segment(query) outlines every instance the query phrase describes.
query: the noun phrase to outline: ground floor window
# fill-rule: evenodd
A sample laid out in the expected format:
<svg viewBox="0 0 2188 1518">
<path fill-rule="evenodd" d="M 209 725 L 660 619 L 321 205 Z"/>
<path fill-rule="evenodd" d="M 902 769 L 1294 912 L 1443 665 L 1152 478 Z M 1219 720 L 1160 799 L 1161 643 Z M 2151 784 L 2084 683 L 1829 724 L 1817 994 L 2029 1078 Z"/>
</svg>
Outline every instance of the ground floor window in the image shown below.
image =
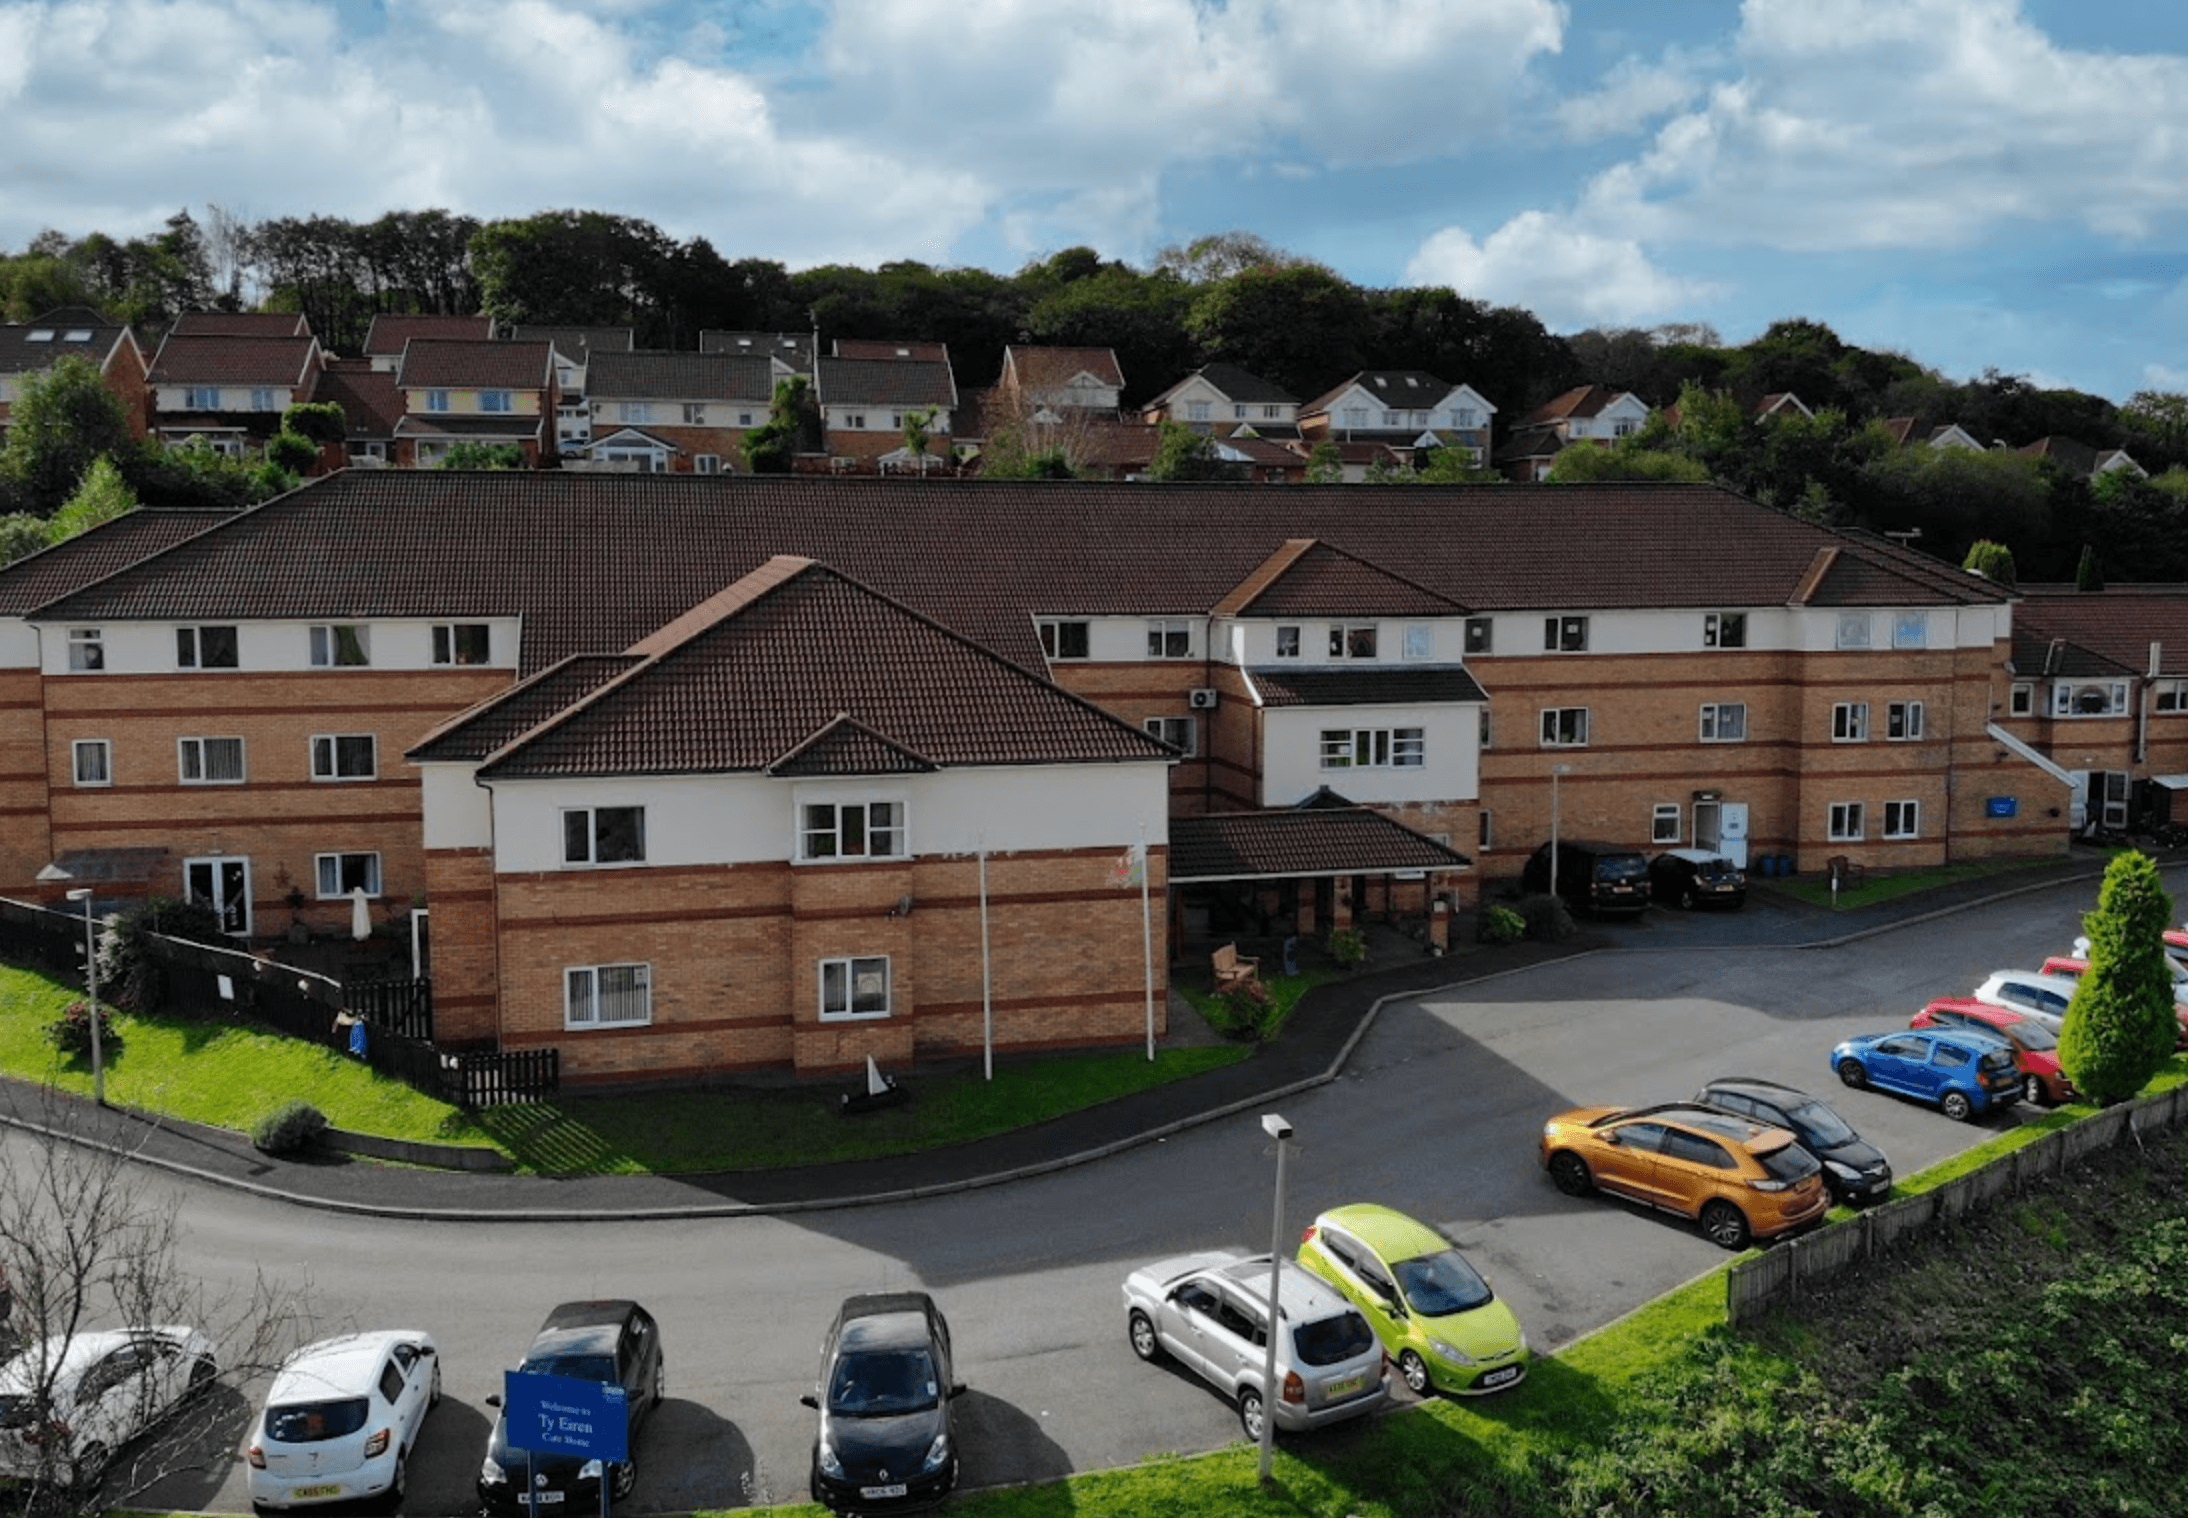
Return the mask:
<svg viewBox="0 0 2188 1518">
<path fill-rule="evenodd" d="M 566 998 L 564 1023 L 568 1029 L 650 1023 L 650 965 L 643 963 L 567 967 L 565 971 Z"/>
<path fill-rule="evenodd" d="M 891 1010 L 890 963 L 887 955 L 820 960 L 820 1017 L 824 1020 L 838 1020 L 887 1017 Z"/>
<path fill-rule="evenodd" d="M 1652 843 L 1659 845 L 1677 845 L 1683 840 L 1683 815 L 1679 803 L 1659 803 L 1654 806 L 1652 814 L 1651 835 Z"/>
<path fill-rule="evenodd" d="M 1883 835 L 1887 838 L 1913 838 L 1919 835 L 1920 802 L 1915 800 L 1888 801 L 1884 804 Z"/>
<path fill-rule="evenodd" d="M 1832 841 L 1858 841 L 1864 837 L 1864 806 L 1858 802 L 1830 803 L 1828 819 L 1828 838 Z"/>
<path fill-rule="evenodd" d="M 376 852 L 352 852 L 348 853 L 323 853 L 315 856 L 317 895 L 323 899 L 344 897 L 361 888 L 367 896 L 376 897 L 381 894 L 380 855 Z"/>
</svg>

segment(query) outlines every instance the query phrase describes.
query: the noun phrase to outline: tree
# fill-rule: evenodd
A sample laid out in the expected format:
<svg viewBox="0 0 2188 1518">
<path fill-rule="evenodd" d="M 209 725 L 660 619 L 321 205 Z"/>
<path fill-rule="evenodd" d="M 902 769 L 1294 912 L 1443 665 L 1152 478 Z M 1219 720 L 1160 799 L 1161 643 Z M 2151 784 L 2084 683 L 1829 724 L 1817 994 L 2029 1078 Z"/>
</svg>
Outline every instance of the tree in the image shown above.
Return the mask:
<svg viewBox="0 0 2188 1518">
<path fill-rule="evenodd" d="M 1167 245 L 1157 253 L 1156 270 L 1194 284 L 1222 282 L 1248 270 L 1289 268 L 1310 262 L 1278 248 L 1257 234 L 1236 230 L 1203 236 L 1186 243 Z"/>
<path fill-rule="evenodd" d="M 8 564 L 49 547 L 49 521 L 26 513 L 12 513 L 0 517 L 0 565 Z"/>
<path fill-rule="evenodd" d="M 1144 477 L 1157 482 L 1187 481 L 1232 481 L 1244 478 L 1242 467 L 1220 457 L 1213 439 L 1176 422 L 1165 420 L 1160 424 L 1156 454 Z"/>
<path fill-rule="evenodd" d="M 1703 483 L 1710 479 L 1706 465 L 1678 453 L 1623 445 L 1607 448 L 1585 441 L 1570 444 L 1557 454 L 1545 479 L 1552 483 L 1582 483 L 1608 481 L 1673 481 Z"/>
<path fill-rule="evenodd" d="M 2076 590 L 2083 592 L 2100 592 L 2105 588 L 2098 556 L 2093 545 L 2084 544 L 2075 575 Z"/>
<path fill-rule="evenodd" d="M 1963 567 L 2008 588 L 2016 586 L 2014 558 L 2011 550 L 2007 545 L 1982 538 L 1971 545 L 1962 563 Z"/>
<path fill-rule="evenodd" d="M 9 479 L 21 508 L 48 517 L 75 493 L 93 462 L 103 455 L 123 457 L 137 453 L 124 405 L 89 360 L 69 354 L 58 359 L 45 371 L 27 375 L 12 406 L 5 446 L 0 448 L 0 474 Z"/>
<path fill-rule="evenodd" d="M 1325 439 L 1315 445 L 1309 456 L 1305 476 L 1306 482 L 1316 484 L 1340 483 L 1343 478 L 1341 451 L 1335 442 Z"/>
<path fill-rule="evenodd" d="M 526 467 L 525 455 L 521 447 L 515 444 L 485 444 L 474 442 L 458 442 L 447 449 L 437 467 L 446 470 L 519 470 Z"/>
<path fill-rule="evenodd" d="M 93 462 L 77 491 L 49 521 L 49 543 L 59 543 L 138 508 L 136 496 L 111 458 L 102 456 Z"/>
<path fill-rule="evenodd" d="M 1185 329 L 1207 360 L 1234 363 L 1301 396 L 1314 396 L 1341 377 L 1362 370 L 1371 325 L 1362 292 L 1321 265 L 1297 262 L 1278 266 L 1255 266 L 1199 289 L 1185 317 Z"/>
<path fill-rule="evenodd" d="M 300 476 L 310 471 L 321 457 L 320 445 L 308 437 L 284 427 L 267 440 L 264 451 L 266 461 L 288 473 Z M 522 450 L 517 450 L 520 461 Z"/>
<path fill-rule="evenodd" d="M 913 457 L 915 471 L 925 474 L 931 425 L 936 414 L 933 408 L 906 411 L 903 416 L 902 433 L 904 447 Z"/>
<path fill-rule="evenodd" d="M 301 402 L 291 405 L 283 414 L 281 424 L 282 430 L 295 433 L 318 444 L 340 444 L 347 438 L 347 418 L 341 406 L 334 402 Z"/>
<path fill-rule="evenodd" d="M 2152 858 L 2138 851 L 2121 851 L 2106 869 L 2096 909 L 2082 920 L 2089 942 L 2089 967 L 2077 983 L 2059 1039 L 2059 1058 L 2069 1077 L 2086 1098 L 2105 1106 L 2135 1095 L 2172 1055 L 2178 1035 L 2172 981 L 2161 936 L 2172 921 L 2172 905 Z"/>
<path fill-rule="evenodd" d="M 755 474 L 786 474 L 791 472 L 805 423 L 809 402 L 809 384 L 803 376 L 789 376 L 776 384 L 767 421 L 747 432 L 742 441 L 742 448 L 748 469 Z"/>
</svg>

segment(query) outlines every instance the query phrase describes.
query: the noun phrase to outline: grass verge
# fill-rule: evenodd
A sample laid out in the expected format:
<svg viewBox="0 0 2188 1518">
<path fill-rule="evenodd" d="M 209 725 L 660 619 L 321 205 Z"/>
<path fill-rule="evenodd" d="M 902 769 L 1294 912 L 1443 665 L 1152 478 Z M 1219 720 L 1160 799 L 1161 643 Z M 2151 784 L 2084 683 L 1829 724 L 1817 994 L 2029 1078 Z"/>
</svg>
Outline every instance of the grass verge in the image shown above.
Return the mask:
<svg viewBox="0 0 2188 1518">
<path fill-rule="evenodd" d="M 1770 880 L 1768 889 L 1812 905 L 1848 909 L 1878 904 L 1919 892 L 1971 880 L 2054 867 L 2062 861 L 2058 855 L 2036 859 L 1980 860 L 1889 875 L 1869 875 L 1861 884 L 1842 888 L 1834 901 L 1827 873 Z"/>
</svg>

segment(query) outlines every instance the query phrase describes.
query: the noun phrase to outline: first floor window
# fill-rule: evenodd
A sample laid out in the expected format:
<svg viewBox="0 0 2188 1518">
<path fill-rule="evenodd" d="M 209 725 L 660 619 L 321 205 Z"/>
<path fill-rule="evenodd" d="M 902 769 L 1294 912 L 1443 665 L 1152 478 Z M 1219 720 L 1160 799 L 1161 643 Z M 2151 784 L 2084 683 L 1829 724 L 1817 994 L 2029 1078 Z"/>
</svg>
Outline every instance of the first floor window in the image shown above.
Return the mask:
<svg viewBox="0 0 2188 1518">
<path fill-rule="evenodd" d="M 177 666 L 184 669 L 235 669 L 239 663 L 237 630 L 233 625 L 181 626 L 177 631 Z"/>
<path fill-rule="evenodd" d="M 1869 734 L 1869 707 L 1867 703 L 1836 703 L 1833 708 L 1832 738 L 1834 742 L 1866 742 Z"/>
<path fill-rule="evenodd" d="M 1324 729 L 1320 736 L 1320 764 L 1325 769 L 1349 768 L 1420 767 L 1425 763 L 1425 730 L 1420 728 L 1397 728 L 1393 729 Z"/>
<path fill-rule="evenodd" d="M 1919 836 L 1920 803 L 1915 800 L 1887 801 L 1884 806 L 1883 835 L 1887 838 L 1913 838 Z"/>
<path fill-rule="evenodd" d="M 641 963 L 570 967 L 565 970 L 566 1001 L 565 1022 L 567 1028 L 644 1024 L 650 1022 L 650 964 Z"/>
<path fill-rule="evenodd" d="M 238 784 L 244 781 L 244 740 L 240 737 L 192 737 L 178 740 L 179 778 L 185 784 Z"/>
<path fill-rule="evenodd" d="M 1887 707 L 1887 739 L 1893 741 L 1918 741 L 1924 737 L 1924 705 L 1919 701 L 1889 703 Z"/>
<path fill-rule="evenodd" d="M 424 393 L 425 409 L 430 412 L 446 412 L 450 410 L 450 393 L 445 389 L 427 389 Z"/>
<path fill-rule="evenodd" d="M 104 669 L 103 633 L 100 628 L 70 628 L 67 634 L 68 666 L 71 671 L 95 671 Z"/>
<path fill-rule="evenodd" d="M 1147 624 L 1147 656 L 1156 659 L 1182 659 L 1192 657 L 1191 622 L 1181 619 L 1151 619 Z"/>
<path fill-rule="evenodd" d="M 820 960 L 820 1017 L 824 1020 L 887 1017 L 890 1013 L 890 962 L 887 956 L 850 957 Z"/>
<path fill-rule="evenodd" d="M 1677 845 L 1683 840 L 1683 813 L 1678 803 L 1659 803 L 1654 805 L 1652 814 L 1651 835 L 1652 843 L 1660 845 Z"/>
<path fill-rule="evenodd" d="M 813 803 L 803 806 L 801 857 L 808 860 L 902 856 L 906 849 L 904 804 L 890 801 L 847 803 Z"/>
<path fill-rule="evenodd" d="M 1927 618 L 1924 612 L 1904 611 L 1895 614 L 1893 621 L 1893 647 L 1903 649 L 1918 649 L 1927 645 Z"/>
<path fill-rule="evenodd" d="M 322 899 L 346 897 L 360 889 L 368 896 L 377 897 L 381 892 L 380 855 L 376 852 L 351 852 L 347 853 L 323 853 L 315 856 L 317 896 Z"/>
<path fill-rule="evenodd" d="M 513 393 L 505 390 L 484 390 L 479 393 L 479 410 L 483 413 L 509 413 L 513 411 Z"/>
<path fill-rule="evenodd" d="M 75 740 L 72 745 L 73 783 L 78 786 L 105 786 L 112 783 L 110 740 L 93 739 L 89 740 Z"/>
<path fill-rule="evenodd" d="M 185 386 L 184 391 L 184 409 L 199 411 L 213 411 L 221 409 L 221 392 L 218 387 L 202 386 Z"/>
<path fill-rule="evenodd" d="M 1146 732 L 1179 749 L 1183 754 L 1192 755 L 1197 752 L 1197 725 L 1191 717 L 1160 717 L 1146 720 L 1143 725 Z"/>
<path fill-rule="evenodd" d="M 1037 625 L 1044 654 L 1055 660 L 1088 658 L 1090 653 L 1090 624 L 1084 620 L 1040 619 Z"/>
<path fill-rule="evenodd" d="M 1835 642 L 1837 647 L 1843 649 L 1868 649 L 1871 645 L 1871 619 L 1867 612 L 1841 613 L 1838 618 Z"/>
<path fill-rule="evenodd" d="M 1700 740 L 1704 742 L 1743 742 L 1747 736 L 1746 721 L 1747 709 L 1744 703 L 1715 703 L 1702 705 L 1700 709 Z"/>
<path fill-rule="evenodd" d="M 1431 657 L 1433 646 L 1433 632 L 1429 624 L 1407 624 L 1404 635 L 1404 658 L 1411 660 L 1422 660 Z"/>
<path fill-rule="evenodd" d="M 432 662 L 436 665 L 470 666 L 487 664 L 490 656 L 490 631 L 487 623 L 436 624 L 432 630 Z"/>
<path fill-rule="evenodd" d="M 1746 644 L 1746 612 L 1726 611 L 1705 614 L 1704 643 L 1707 648 L 1744 648 Z"/>
<path fill-rule="evenodd" d="M 1827 834 L 1830 841 L 1858 841 L 1864 837 L 1864 804 L 1857 802 L 1830 803 Z"/>
<path fill-rule="evenodd" d="M 2177 712 L 2188 711 L 2188 680 L 2176 680 L 2160 681 L 2155 688 L 2154 710 L 2158 712 Z"/>
<path fill-rule="evenodd" d="M 369 649 L 366 627 L 356 624 L 313 625 L 310 629 L 310 664 L 315 667 L 356 667 L 369 665 Z"/>
<path fill-rule="evenodd" d="M 1295 625 L 1280 625 L 1275 628 L 1275 656 L 1284 659 L 1295 659 L 1301 657 L 1301 628 Z"/>
<path fill-rule="evenodd" d="M 1586 651 L 1588 644 L 1588 617 L 1549 617 L 1544 620 L 1544 651 Z"/>
<path fill-rule="evenodd" d="M 311 739 L 312 777 L 316 780 L 369 780 L 376 776 L 376 741 L 374 735 L 317 735 Z"/>
<path fill-rule="evenodd" d="M 1333 659 L 1376 659 L 1378 627 L 1374 624 L 1346 625 L 1333 623 L 1329 631 L 1329 656 Z"/>
<path fill-rule="evenodd" d="M 1486 654 L 1493 651 L 1493 619 L 1489 617 L 1469 617 L 1464 622 L 1464 652 L 1471 654 Z"/>
<path fill-rule="evenodd" d="M 571 864 L 609 864 L 642 862 L 646 859 L 645 814 L 641 806 L 566 809 L 563 813 L 565 862 Z"/>
<path fill-rule="evenodd" d="M 2009 715 L 2024 716 L 2032 715 L 2034 710 L 2034 685 L 2025 682 L 2012 684 L 2009 694 Z"/>
<path fill-rule="evenodd" d="M 682 420 L 685 425 L 705 426 L 707 418 L 707 408 L 705 403 L 682 403 Z"/>
<path fill-rule="evenodd" d="M 1584 746 L 1589 742 L 1589 708 L 1548 708 L 1541 712 L 1540 744 L 1545 747 Z"/>
</svg>

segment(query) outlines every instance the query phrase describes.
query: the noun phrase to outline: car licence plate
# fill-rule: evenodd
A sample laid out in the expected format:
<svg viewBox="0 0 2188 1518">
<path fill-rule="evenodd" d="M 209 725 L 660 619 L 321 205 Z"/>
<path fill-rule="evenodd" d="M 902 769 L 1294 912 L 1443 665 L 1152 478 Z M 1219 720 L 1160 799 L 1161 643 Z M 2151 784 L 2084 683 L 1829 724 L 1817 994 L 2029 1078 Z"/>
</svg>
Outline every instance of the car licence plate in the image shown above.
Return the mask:
<svg viewBox="0 0 2188 1518">
<path fill-rule="evenodd" d="M 293 1487 L 290 1493 L 292 1500 L 309 1500 L 338 1496 L 341 1490 L 340 1483 L 325 1483 Z"/>
<path fill-rule="evenodd" d="M 1366 1386 L 1366 1377 L 1364 1372 L 1347 1377 L 1325 1381 L 1322 1388 L 1325 1397 L 1333 1400 L 1351 1396 L 1361 1391 Z"/>
<path fill-rule="evenodd" d="M 534 1493 L 520 1494 L 518 1499 L 521 1504 L 558 1504 L 564 1502 L 566 1494 L 560 1491 L 541 1491 Z"/>
<path fill-rule="evenodd" d="M 1521 1373 L 1521 1368 L 1517 1366 L 1507 1366 L 1491 1372 L 1480 1378 L 1479 1385 L 1485 1388 L 1506 1384 L 1517 1379 Z"/>
<path fill-rule="evenodd" d="M 907 1495 L 909 1487 L 905 1484 L 900 1483 L 885 1485 L 860 1487 L 860 1496 L 868 1500 L 888 1498 L 900 1498 Z"/>
</svg>

